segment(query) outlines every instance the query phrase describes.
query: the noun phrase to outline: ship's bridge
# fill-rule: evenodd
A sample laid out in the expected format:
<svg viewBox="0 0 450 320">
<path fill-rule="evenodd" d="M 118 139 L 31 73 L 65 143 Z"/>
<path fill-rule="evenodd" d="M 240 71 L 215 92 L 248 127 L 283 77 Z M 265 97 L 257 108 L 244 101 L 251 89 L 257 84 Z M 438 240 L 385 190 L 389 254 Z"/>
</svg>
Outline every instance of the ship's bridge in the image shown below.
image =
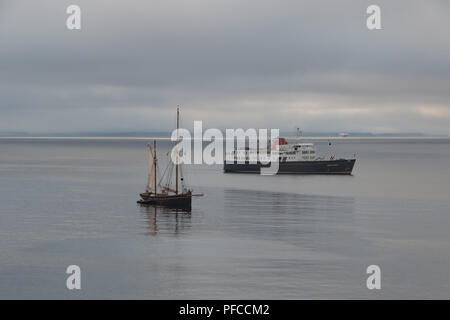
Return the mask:
<svg viewBox="0 0 450 320">
<path fill-rule="evenodd" d="M 295 144 L 291 145 L 291 149 L 292 148 L 296 150 L 300 148 L 309 149 L 314 149 L 314 144 L 312 143 L 298 143 L 300 144 Z"/>
<path fill-rule="evenodd" d="M 299 143 L 295 144 L 282 146 L 287 148 L 280 148 L 280 161 L 284 162 L 295 161 L 308 161 L 316 159 L 316 153 L 315 148 L 313 143 Z"/>
</svg>

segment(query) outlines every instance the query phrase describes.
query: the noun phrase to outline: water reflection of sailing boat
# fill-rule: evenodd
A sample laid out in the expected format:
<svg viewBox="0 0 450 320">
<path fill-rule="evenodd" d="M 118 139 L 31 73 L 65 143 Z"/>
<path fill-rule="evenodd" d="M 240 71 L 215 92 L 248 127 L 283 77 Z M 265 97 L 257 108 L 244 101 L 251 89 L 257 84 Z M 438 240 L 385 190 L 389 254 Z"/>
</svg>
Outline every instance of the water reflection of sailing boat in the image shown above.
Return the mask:
<svg viewBox="0 0 450 320">
<path fill-rule="evenodd" d="M 190 227 L 191 223 L 191 215 L 189 211 L 177 208 L 173 208 L 153 206 L 141 206 L 141 212 L 146 215 L 146 219 L 148 224 L 148 235 L 155 235 L 158 233 L 163 233 L 167 232 L 172 233 L 172 231 L 177 234 L 185 229 Z"/>
<path fill-rule="evenodd" d="M 175 164 L 170 160 L 168 166 L 164 172 L 164 176 L 161 178 L 161 182 L 165 177 L 167 182 L 163 185 L 157 183 L 157 166 L 156 145 L 156 141 L 154 141 L 153 148 L 148 144 L 149 158 L 149 171 L 146 191 L 140 194 L 142 199 L 137 202 L 143 204 L 159 205 L 190 210 L 193 196 L 202 196 L 202 194 L 193 194 L 191 189 L 185 187 L 184 179 L 182 175 L 182 171 L 179 167 L 178 160 L 180 150 L 175 149 L 175 154 L 177 160 Z M 175 168 L 175 187 L 171 187 L 172 179 L 172 173 Z M 177 107 L 177 131 L 179 128 L 179 110 Z M 181 185 L 181 193 L 179 189 L 179 182 Z M 158 191 L 158 185 L 162 188 Z"/>
</svg>

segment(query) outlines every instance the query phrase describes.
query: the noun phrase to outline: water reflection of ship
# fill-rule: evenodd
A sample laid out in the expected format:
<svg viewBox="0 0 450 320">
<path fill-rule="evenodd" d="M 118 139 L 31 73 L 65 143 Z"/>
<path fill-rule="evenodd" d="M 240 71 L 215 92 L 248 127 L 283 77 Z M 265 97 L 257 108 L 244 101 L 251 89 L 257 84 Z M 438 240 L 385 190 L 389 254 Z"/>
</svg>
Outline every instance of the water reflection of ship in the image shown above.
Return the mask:
<svg viewBox="0 0 450 320">
<path fill-rule="evenodd" d="M 159 233 L 172 233 L 177 234 L 186 230 L 190 229 L 191 225 L 191 213 L 190 211 L 177 208 L 171 208 L 159 206 L 149 205 L 140 205 L 140 210 L 148 224 L 148 235 L 156 235 Z"/>
<path fill-rule="evenodd" d="M 246 190 L 226 189 L 224 193 L 224 205 L 227 209 L 227 213 L 224 217 L 224 224 L 229 226 L 235 231 L 243 230 L 248 235 L 258 236 L 262 234 L 269 235 L 288 241 L 300 241 L 312 246 L 318 241 L 327 241 L 324 235 L 330 231 L 343 229 L 355 223 L 355 201 L 354 197 L 320 195 L 313 195 L 277 192 Z M 353 235 L 346 234 L 349 238 Z"/>
</svg>

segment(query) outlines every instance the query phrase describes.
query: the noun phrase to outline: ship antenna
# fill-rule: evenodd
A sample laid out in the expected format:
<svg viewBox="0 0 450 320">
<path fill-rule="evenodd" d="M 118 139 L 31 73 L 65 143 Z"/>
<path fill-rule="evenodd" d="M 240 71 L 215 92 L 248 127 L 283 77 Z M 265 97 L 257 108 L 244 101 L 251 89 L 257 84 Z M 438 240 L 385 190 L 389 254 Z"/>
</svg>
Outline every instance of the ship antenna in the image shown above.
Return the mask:
<svg viewBox="0 0 450 320">
<path fill-rule="evenodd" d="M 175 189 L 177 195 L 178 193 L 178 163 L 179 159 L 178 158 L 179 154 L 179 150 L 177 148 L 176 169 L 176 187 Z M 178 146 L 178 142 L 179 126 L 179 106 L 177 106 L 177 135 L 176 140 Z"/>
<path fill-rule="evenodd" d="M 157 191 L 157 165 L 156 148 L 156 140 L 154 140 L 154 173 L 154 185 L 155 189 L 154 191 L 156 197 Z"/>
</svg>

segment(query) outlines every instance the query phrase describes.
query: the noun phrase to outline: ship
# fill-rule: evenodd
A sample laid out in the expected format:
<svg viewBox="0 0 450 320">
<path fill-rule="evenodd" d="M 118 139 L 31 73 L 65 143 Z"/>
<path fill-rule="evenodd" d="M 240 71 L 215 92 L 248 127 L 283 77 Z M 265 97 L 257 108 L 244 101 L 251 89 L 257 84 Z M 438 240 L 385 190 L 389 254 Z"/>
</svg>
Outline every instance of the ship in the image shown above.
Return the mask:
<svg viewBox="0 0 450 320">
<path fill-rule="evenodd" d="M 326 158 L 322 156 L 317 156 L 315 147 L 313 143 L 300 143 L 288 144 L 285 138 L 277 138 L 272 145 L 272 150 L 276 150 L 278 144 L 278 169 L 277 174 L 323 174 L 346 175 L 351 175 L 356 161 L 356 157 L 350 158 L 337 158 L 332 155 Z M 225 173 L 261 173 L 261 168 L 270 167 L 271 163 L 261 163 L 258 159 L 258 153 L 257 149 L 251 149 L 247 147 L 246 148 L 235 150 L 228 154 L 223 168 Z"/>
<path fill-rule="evenodd" d="M 145 192 L 141 193 L 140 194 L 141 199 L 136 202 L 142 205 L 156 205 L 174 208 L 179 208 L 190 211 L 192 204 L 192 197 L 199 196 L 203 196 L 203 194 L 194 194 L 191 189 L 185 186 L 185 182 L 178 160 L 174 163 L 169 160 L 168 164 L 159 180 L 157 179 L 158 167 L 158 161 L 156 151 L 156 140 L 153 141 L 153 149 L 149 143 L 147 146 L 149 155 L 148 166 L 148 175 L 146 188 Z M 179 108 L 177 108 L 177 129 L 179 129 Z M 173 171 L 175 171 L 175 187 L 172 186 L 173 181 L 172 180 Z M 176 157 L 178 157 L 179 153 L 177 149 L 174 150 Z M 178 142 L 178 137 L 175 141 Z"/>
</svg>

